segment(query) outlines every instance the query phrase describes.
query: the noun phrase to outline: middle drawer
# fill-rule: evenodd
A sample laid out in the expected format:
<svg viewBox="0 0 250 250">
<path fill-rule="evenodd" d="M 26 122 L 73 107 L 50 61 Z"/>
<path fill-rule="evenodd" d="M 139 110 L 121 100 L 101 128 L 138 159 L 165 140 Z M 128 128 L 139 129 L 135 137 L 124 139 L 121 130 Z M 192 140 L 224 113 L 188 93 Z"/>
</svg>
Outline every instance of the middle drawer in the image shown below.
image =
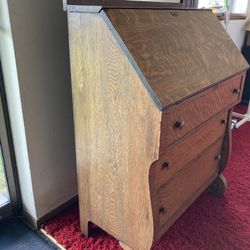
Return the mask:
<svg viewBox="0 0 250 250">
<path fill-rule="evenodd" d="M 164 154 L 161 154 L 159 159 L 154 165 L 151 173 L 154 181 L 154 187 L 157 189 L 164 184 L 176 174 L 189 162 L 196 157 L 202 152 L 210 145 L 225 134 L 225 128 L 227 124 L 228 112 L 222 112 L 217 115 L 205 123 L 198 129 L 190 133 L 174 144 L 173 144 L 165 150 Z"/>
</svg>

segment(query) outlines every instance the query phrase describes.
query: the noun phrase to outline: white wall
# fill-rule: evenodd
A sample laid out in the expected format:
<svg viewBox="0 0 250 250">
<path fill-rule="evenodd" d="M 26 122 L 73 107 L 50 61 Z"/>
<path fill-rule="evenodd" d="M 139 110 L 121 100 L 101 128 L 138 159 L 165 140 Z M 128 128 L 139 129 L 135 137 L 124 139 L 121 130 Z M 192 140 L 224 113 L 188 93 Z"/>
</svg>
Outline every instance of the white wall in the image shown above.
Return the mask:
<svg viewBox="0 0 250 250">
<path fill-rule="evenodd" d="M 235 43 L 239 49 L 241 49 L 244 41 L 245 36 L 245 32 L 244 27 L 250 16 L 250 1 L 248 1 L 248 8 L 247 12 L 248 18 L 245 20 L 230 20 L 227 30 L 232 39 Z M 222 24 L 225 28 L 224 22 L 225 21 L 221 21 Z"/>
<path fill-rule="evenodd" d="M 235 43 L 239 49 L 241 49 L 244 41 L 245 33 L 244 27 L 246 23 L 246 20 L 231 20 L 229 23 L 227 30 L 227 31 L 232 39 Z M 224 22 L 222 22 L 222 23 L 225 28 Z"/>
<path fill-rule="evenodd" d="M 20 1 L 8 0 L 18 78 L 14 79 L 13 89 L 8 91 L 9 108 L 13 101 L 17 109 L 10 113 L 13 133 L 21 133 L 14 137 L 15 151 L 17 156 L 22 155 L 17 159 L 17 163 L 21 186 L 21 191 L 25 210 L 31 214 L 35 219 L 39 219 L 48 212 L 74 197 L 77 193 L 73 124 L 72 106 L 69 68 L 67 22 L 66 13 L 62 11 L 62 0 L 24 0 Z M 17 73 L 6 71 L 5 79 Z M 17 120 L 25 126 L 19 125 L 19 131 L 15 128 Z M 13 58 L 9 68 L 16 63 Z M 19 81 L 20 97 L 18 91 L 18 83 Z M 22 134 L 22 142 L 18 139 Z M 27 172 L 30 176 L 23 175 Z M 23 113 L 23 119 L 19 116 Z M 13 50 L 8 53 L 13 54 Z M 13 95 L 14 91 L 18 94 Z"/>
<path fill-rule="evenodd" d="M 17 74 L 15 58 L 10 23 L 8 12 L 7 0 L 1 0 L 0 3 L 0 57 L 2 65 L 6 93 L 8 101 L 8 106 L 12 130 L 13 141 L 14 143 L 16 160 L 18 164 L 19 169 L 18 169 L 20 181 L 20 187 L 22 191 L 23 197 L 23 205 L 25 210 L 35 218 L 36 218 L 36 213 L 30 169 L 27 148 L 22 109 L 19 88 L 19 84 Z"/>
</svg>

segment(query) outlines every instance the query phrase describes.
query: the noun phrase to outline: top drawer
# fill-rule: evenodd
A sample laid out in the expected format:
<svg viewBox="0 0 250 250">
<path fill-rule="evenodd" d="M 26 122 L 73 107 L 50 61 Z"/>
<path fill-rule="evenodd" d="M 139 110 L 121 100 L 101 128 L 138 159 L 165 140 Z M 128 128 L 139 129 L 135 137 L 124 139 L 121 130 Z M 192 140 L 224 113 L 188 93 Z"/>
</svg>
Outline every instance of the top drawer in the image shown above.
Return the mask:
<svg viewBox="0 0 250 250">
<path fill-rule="evenodd" d="M 204 122 L 225 108 L 229 108 L 237 104 L 240 100 L 243 87 L 243 79 L 246 74 L 240 74 L 213 87 L 199 94 L 194 97 L 189 99 L 169 108 L 163 113 L 162 126 L 161 144 L 163 151 L 169 145 L 203 123 Z"/>
</svg>

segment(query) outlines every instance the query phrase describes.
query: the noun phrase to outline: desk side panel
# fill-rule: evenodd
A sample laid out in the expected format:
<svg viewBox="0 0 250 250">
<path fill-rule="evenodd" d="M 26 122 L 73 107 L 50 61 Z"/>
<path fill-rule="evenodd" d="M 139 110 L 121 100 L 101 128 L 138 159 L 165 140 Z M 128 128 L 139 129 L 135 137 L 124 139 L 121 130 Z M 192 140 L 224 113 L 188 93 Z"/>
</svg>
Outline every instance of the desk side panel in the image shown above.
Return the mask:
<svg viewBox="0 0 250 250">
<path fill-rule="evenodd" d="M 149 186 L 149 170 L 151 165 L 159 156 L 160 127 L 162 114 L 158 109 L 126 56 L 104 21 L 100 14 L 74 13 L 68 13 L 73 98 L 76 148 L 77 160 L 81 226 L 83 233 L 88 234 L 88 222 L 91 221 L 133 249 L 150 249 L 153 239 L 153 220 Z"/>
</svg>

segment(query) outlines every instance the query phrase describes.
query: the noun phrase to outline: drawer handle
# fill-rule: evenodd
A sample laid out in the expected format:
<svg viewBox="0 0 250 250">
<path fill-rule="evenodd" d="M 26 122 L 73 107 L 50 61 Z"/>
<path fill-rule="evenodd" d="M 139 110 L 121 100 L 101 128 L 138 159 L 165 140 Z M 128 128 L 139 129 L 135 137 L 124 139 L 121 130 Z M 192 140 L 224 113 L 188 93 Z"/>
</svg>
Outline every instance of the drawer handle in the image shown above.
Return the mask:
<svg viewBox="0 0 250 250">
<path fill-rule="evenodd" d="M 220 161 L 222 157 L 221 154 L 215 157 L 215 159 L 219 161 L 219 159 Z"/>
<path fill-rule="evenodd" d="M 241 88 L 234 88 L 233 93 L 235 94 L 239 94 L 241 90 L 239 89 Z"/>
<path fill-rule="evenodd" d="M 221 120 L 221 125 L 226 125 L 226 120 L 222 119 L 224 120 Z"/>
<path fill-rule="evenodd" d="M 169 169 L 170 165 L 169 162 L 164 162 L 162 165 L 162 169 L 164 170 L 165 169 Z"/>
<path fill-rule="evenodd" d="M 178 121 L 175 123 L 175 128 L 177 128 L 182 129 L 185 123 L 183 122 L 185 121 L 180 121 L 182 120 Z"/>
<path fill-rule="evenodd" d="M 165 214 L 167 211 L 168 210 L 164 207 L 160 207 L 159 210 L 159 214 Z"/>
</svg>

